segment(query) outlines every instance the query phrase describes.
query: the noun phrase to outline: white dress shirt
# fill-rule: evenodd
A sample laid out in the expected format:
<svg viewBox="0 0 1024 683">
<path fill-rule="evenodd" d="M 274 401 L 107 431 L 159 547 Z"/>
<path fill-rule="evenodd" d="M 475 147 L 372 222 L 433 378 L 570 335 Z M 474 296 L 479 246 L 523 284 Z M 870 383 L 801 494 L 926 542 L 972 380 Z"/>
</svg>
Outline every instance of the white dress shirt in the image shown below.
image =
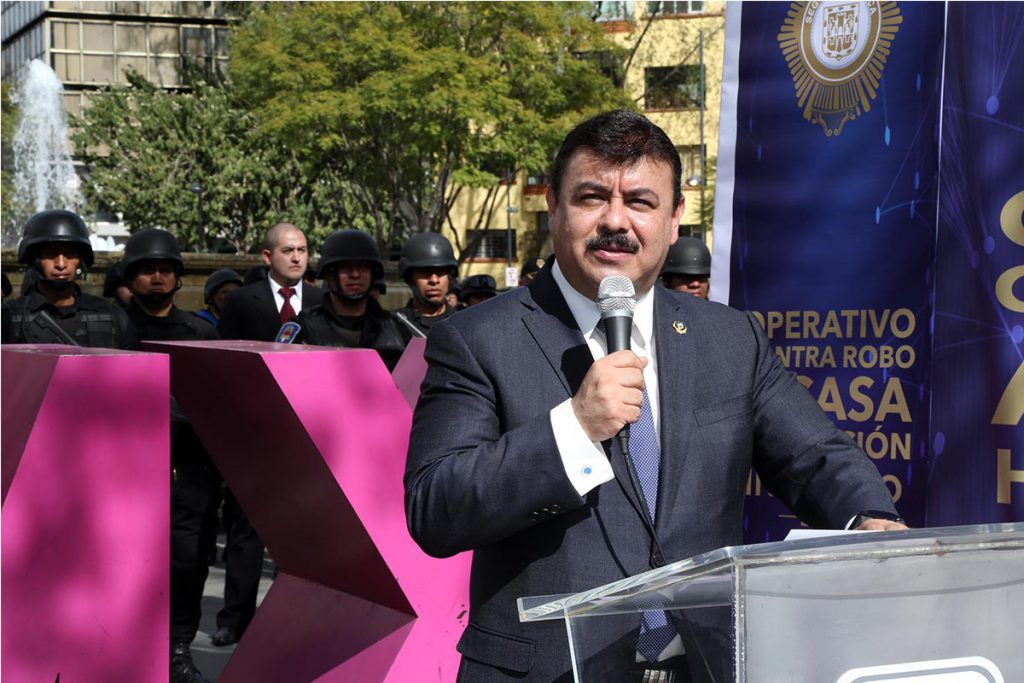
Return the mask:
<svg viewBox="0 0 1024 683">
<path fill-rule="evenodd" d="M 299 282 L 292 286 L 293 292 L 291 298 L 292 308 L 297 316 L 302 310 L 302 294 L 303 280 L 300 279 Z M 272 292 L 274 301 L 279 314 L 282 309 L 284 304 L 284 298 L 280 293 L 282 286 L 276 282 L 273 278 L 268 275 L 268 279 Z"/>
<path fill-rule="evenodd" d="M 572 408 L 570 398 L 549 411 L 550 418 L 558 450 L 568 478 L 581 496 L 600 485 L 615 478 L 614 473 L 600 443 L 590 441 Z M 644 380 L 656 430 L 660 431 L 657 370 L 653 331 L 654 290 L 650 290 L 637 298 L 631 337 L 631 348 L 636 355 L 650 359 L 644 370 Z M 551 272 L 596 362 L 607 354 L 607 343 L 603 329 L 599 328 L 600 313 L 596 303 L 570 286 L 556 260 Z"/>
</svg>

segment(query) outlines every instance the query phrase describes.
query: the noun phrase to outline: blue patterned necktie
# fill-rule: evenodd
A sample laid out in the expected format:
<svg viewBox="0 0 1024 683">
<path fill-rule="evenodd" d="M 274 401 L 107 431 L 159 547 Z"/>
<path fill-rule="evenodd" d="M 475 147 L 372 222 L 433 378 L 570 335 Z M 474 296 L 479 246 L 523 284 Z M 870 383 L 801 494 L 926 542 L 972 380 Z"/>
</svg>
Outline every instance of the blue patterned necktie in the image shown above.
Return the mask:
<svg viewBox="0 0 1024 683">
<path fill-rule="evenodd" d="M 638 480 L 645 499 L 652 524 L 656 520 L 656 515 L 660 462 L 660 449 L 646 386 L 643 391 L 643 402 L 640 418 L 630 426 L 629 448 Z M 658 610 L 643 612 L 637 647 L 638 652 L 650 662 L 657 661 L 659 656 L 676 636 L 676 631 L 668 622 L 666 612 Z"/>
</svg>

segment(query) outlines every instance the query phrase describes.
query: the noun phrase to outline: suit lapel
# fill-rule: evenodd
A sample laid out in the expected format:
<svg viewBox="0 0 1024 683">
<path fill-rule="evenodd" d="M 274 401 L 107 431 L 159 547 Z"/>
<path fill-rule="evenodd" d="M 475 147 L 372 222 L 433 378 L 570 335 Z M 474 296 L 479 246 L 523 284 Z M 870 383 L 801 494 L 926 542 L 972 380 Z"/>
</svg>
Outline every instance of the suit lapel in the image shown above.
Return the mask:
<svg viewBox="0 0 1024 683">
<path fill-rule="evenodd" d="M 529 332 L 566 390 L 568 398 L 576 394 L 583 378 L 593 363 L 593 357 L 568 306 L 563 298 L 553 277 L 549 265 L 540 272 L 529 286 L 531 298 L 523 301 L 528 310 L 523 316 L 523 321 Z"/>
<path fill-rule="evenodd" d="M 280 315 L 274 297 L 274 292 L 269 280 L 269 275 L 268 280 L 264 281 L 254 292 L 257 302 L 258 308 L 265 320 L 268 328 L 274 326 L 274 333 L 276 337 L 277 327 L 280 327 Z"/>
<path fill-rule="evenodd" d="M 675 296 L 660 288 L 655 288 L 654 332 L 658 367 L 659 410 L 660 414 L 659 437 L 661 452 L 657 523 L 657 528 L 672 523 L 665 518 L 671 518 L 673 510 L 681 510 L 677 497 L 685 472 L 685 462 L 693 432 L 693 408 L 695 385 L 693 368 L 697 360 L 694 348 L 694 336 L 689 329 L 695 322 L 692 318 L 692 308 L 684 306 Z"/>
</svg>

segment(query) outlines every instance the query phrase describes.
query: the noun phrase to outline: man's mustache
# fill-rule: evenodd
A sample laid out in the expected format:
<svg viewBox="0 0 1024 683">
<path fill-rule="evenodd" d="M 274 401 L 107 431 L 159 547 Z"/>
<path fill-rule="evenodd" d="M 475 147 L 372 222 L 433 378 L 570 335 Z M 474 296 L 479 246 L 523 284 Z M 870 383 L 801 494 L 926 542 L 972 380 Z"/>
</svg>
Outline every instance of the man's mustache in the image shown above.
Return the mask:
<svg viewBox="0 0 1024 683">
<path fill-rule="evenodd" d="M 640 247 L 639 243 L 622 233 L 601 233 L 587 240 L 585 244 L 586 250 L 613 250 L 622 251 L 630 253 L 636 253 Z"/>
</svg>

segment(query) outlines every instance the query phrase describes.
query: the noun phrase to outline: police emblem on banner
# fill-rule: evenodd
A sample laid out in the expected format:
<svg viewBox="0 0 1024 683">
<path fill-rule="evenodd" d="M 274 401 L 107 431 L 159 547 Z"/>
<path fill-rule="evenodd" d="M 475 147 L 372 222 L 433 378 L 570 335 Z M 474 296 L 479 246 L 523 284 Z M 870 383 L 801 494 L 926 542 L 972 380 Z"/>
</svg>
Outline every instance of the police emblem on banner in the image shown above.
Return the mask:
<svg viewBox="0 0 1024 683">
<path fill-rule="evenodd" d="M 846 123 L 869 111 L 878 91 L 880 81 L 892 43 L 903 19 L 896 2 L 814 2 L 793 2 L 777 39 L 792 74 L 798 103 L 806 120 L 821 126 L 826 136 L 839 136 Z"/>
</svg>

